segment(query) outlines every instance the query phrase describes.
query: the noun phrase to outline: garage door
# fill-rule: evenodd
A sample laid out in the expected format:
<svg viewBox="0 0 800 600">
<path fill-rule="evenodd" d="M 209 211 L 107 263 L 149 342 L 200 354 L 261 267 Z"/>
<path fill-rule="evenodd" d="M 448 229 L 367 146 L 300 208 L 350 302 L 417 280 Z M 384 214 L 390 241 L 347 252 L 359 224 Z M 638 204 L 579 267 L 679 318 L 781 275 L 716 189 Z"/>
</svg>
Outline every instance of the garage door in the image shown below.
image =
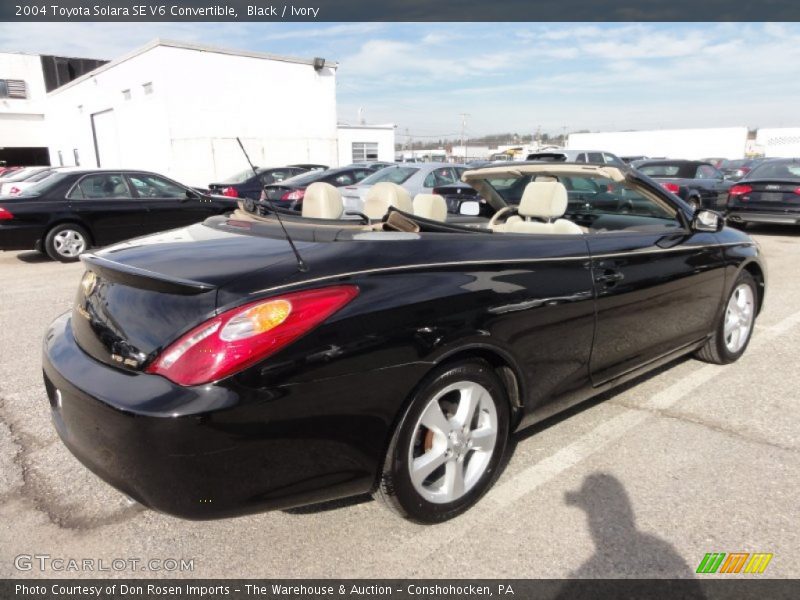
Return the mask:
<svg viewBox="0 0 800 600">
<path fill-rule="evenodd" d="M 92 125 L 97 163 L 98 167 L 107 168 L 118 168 L 122 166 L 120 163 L 120 150 L 116 119 L 113 109 L 101 112 L 92 114 Z"/>
</svg>

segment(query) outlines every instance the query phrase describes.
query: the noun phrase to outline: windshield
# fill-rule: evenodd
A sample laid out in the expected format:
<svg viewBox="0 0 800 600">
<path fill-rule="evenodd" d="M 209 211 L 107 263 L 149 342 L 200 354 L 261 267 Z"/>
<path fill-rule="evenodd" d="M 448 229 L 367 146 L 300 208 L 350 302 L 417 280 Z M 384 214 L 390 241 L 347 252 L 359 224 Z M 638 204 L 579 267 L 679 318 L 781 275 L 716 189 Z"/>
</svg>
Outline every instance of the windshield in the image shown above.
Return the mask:
<svg viewBox="0 0 800 600">
<path fill-rule="evenodd" d="M 252 169 L 246 169 L 222 181 L 221 183 L 226 184 L 240 184 L 245 182 L 254 176 Z M 260 175 L 265 169 L 257 169 Z"/>
<path fill-rule="evenodd" d="M 636 169 L 647 176 L 658 178 L 661 177 L 688 178 L 692 178 L 692 171 L 693 167 L 684 163 L 671 164 L 667 163 L 660 164 L 640 165 Z"/>
<path fill-rule="evenodd" d="M 800 162 L 777 161 L 764 163 L 754 168 L 750 173 L 747 179 L 782 179 L 800 181 Z"/>
<path fill-rule="evenodd" d="M 359 182 L 363 185 L 370 185 L 382 182 L 389 182 L 397 184 L 401 184 L 408 180 L 413 175 L 420 170 L 416 167 L 395 166 L 391 166 L 378 171 Z"/>
<path fill-rule="evenodd" d="M 285 179 L 279 183 L 277 182 L 273 185 L 287 186 L 295 185 L 304 186 L 321 180 L 332 174 L 332 171 L 326 170 L 317 170 L 315 171 L 311 171 L 304 173 Z"/>
</svg>

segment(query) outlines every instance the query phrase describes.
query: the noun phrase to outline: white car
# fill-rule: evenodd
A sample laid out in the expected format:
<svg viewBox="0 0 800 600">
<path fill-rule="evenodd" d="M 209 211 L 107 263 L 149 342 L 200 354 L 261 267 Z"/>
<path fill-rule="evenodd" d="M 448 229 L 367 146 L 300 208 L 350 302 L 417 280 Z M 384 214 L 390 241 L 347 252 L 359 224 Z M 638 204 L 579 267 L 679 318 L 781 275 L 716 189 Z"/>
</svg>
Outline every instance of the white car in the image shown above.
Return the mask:
<svg viewBox="0 0 800 600">
<path fill-rule="evenodd" d="M 341 188 L 342 195 L 345 211 L 361 212 L 369 189 L 376 183 L 389 182 L 398 184 L 407 190 L 411 198 L 420 193 L 434 193 L 434 189 L 438 187 L 458 183 L 466 167 L 462 165 L 429 162 L 431 163 L 403 163 L 384 168 L 367 177 L 357 184 Z"/>
<path fill-rule="evenodd" d="M 559 149 L 536 152 L 528 154 L 526 158 L 527 161 L 545 160 L 595 164 L 609 164 L 616 167 L 623 167 L 627 166 L 624 161 L 612 153 L 606 151 L 596 150 L 585 150 Z"/>
<path fill-rule="evenodd" d="M 18 195 L 22 190 L 35 184 L 56 172 L 54 168 L 50 167 L 26 167 L 18 171 L 12 176 L 6 179 L 0 180 L 0 195 Z"/>
</svg>

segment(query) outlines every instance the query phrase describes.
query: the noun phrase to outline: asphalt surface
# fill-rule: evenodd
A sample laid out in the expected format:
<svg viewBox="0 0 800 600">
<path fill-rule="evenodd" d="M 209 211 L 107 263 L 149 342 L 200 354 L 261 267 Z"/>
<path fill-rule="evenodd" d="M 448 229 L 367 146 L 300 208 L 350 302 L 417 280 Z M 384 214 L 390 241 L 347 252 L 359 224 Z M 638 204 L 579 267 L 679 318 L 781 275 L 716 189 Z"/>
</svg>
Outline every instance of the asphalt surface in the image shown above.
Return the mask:
<svg viewBox="0 0 800 600">
<path fill-rule="evenodd" d="M 86 470 L 61 444 L 51 424 L 40 368 L 40 340 L 49 321 L 69 308 L 82 271 L 79 264 L 55 264 L 32 252 L 0 253 L 0 577 L 182 576 L 201 577 L 638 577 L 657 576 L 690 577 L 707 552 L 769 552 L 775 555 L 762 577 L 800 577 L 800 500 L 800 362 L 800 230 L 763 227 L 752 232 L 767 256 L 770 277 L 765 309 L 758 320 L 751 346 L 739 363 L 719 368 L 688 358 L 516 436 L 514 452 L 496 486 L 469 513 L 442 525 L 427 528 L 400 520 L 368 497 L 296 510 L 209 522 L 188 522 L 128 504 L 124 497 Z M 193 571 L 142 571 L 142 563 L 116 571 L 56 571 L 48 561 L 44 572 L 36 559 L 28 572 L 14 567 L 18 555 L 48 555 L 52 559 L 90 559 L 108 568 L 114 559 L 193 560 Z"/>
</svg>

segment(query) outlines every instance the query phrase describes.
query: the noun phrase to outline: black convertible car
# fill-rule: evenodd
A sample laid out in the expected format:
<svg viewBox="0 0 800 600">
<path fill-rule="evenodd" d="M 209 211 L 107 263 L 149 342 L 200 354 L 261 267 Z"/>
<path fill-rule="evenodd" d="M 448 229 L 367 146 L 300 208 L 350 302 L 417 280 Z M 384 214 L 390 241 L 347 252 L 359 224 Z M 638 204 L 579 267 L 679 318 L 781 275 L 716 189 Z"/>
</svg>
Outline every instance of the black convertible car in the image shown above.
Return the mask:
<svg viewBox="0 0 800 600">
<path fill-rule="evenodd" d="M 417 196 L 413 215 L 391 205 L 403 196 L 387 184 L 369 196 L 370 214 L 383 205 L 383 219 L 344 220 L 339 190 L 319 182 L 306 189 L 301 216 L 249 201 L 230 216 L 212 218 L 170 235 L 142 238 L 81 257 L 86 267 L 71 311 L 53 322 L 44 339 L 43 371 L 54 423 L 65 445 L 93 472 L 145 505 L 181 517 L 204 519 L 307 504 L 370 491 L 400 515 L 424 523 L 449 519 L 473 505 L 496 480 L 510 433 L 688 353 L 717 364 L 732 363 L 744 353 L 764 298 L 766 277 L 758 246 L 743 232 L 727 228 L 713 211 L 695 211 L 647 177 L 627 168 L 559 163 L 513 164 L 465 172 L 464 177 L 496 211 L 488 220 L 469 210 L 447 217 L 441 196 Z M 594 188 L 624 192 L 624 201 L 570 209 L 564 179 L 592 181 Z M 508 205 L 498 190 L 514 188 L 525 183 L 518 205 Z M 638 212 L 621 211 L 634 196 Z"/>
<path fill-rule="evenodd" d="M 719 210 L 724 210 L 726 206 L 728 191 L 733 184 L 725 179 L 723 173 L 712 165 L 703 161 L 681 160 L 652 160 L 636 162 L 636 167 L 640 172 L 656 180 L 667 190 L 683 199 L 693 208 L 707 208 Z"/>
<path fill-rule="evenodd" d="M 225 197 L 210 195 L 189 188 L 158 174 L 140 171 L 72 169 L 59 172 L 11 197 L 0 197 L 0 250 L 15 250 L 36 249 L 61 262 L 77 261 L 80 254 L 92 246 L 101 246 L 134 237 L 200 222 L 210 216 L 230 212 L 236 208 L 236 201 Z"/>
</svg>

